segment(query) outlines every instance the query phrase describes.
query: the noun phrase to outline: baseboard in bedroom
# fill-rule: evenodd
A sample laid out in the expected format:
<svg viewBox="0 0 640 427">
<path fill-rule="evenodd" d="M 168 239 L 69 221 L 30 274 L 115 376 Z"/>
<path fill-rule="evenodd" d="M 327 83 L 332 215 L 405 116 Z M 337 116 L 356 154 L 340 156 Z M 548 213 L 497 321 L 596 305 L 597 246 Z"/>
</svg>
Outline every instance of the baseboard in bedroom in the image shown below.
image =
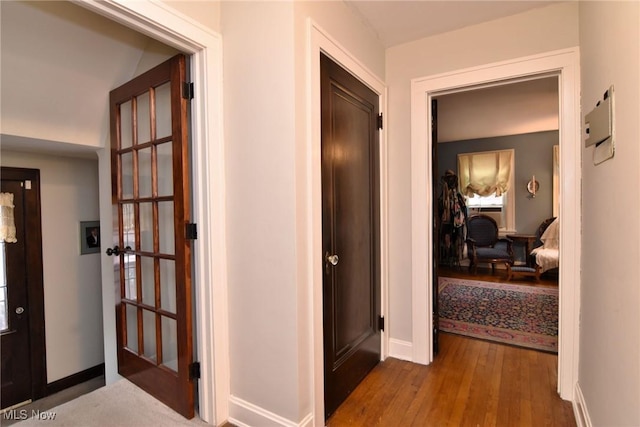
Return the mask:
<svg viewBox="0 0 640 427">
<path fill-rule="evenodd" d="M 229 400 L 230 405 L 229 410 L 230 416 L 229 421 L 233 426 L 244 427 L 267 425 L 273 425 L 287 427 L 309 427 L 313 425 L 313 414 L 310 413 L 298 423 L 285 418 L 235 396 L 231 396 Z"/>
<path fill-rule="evenodd" d="M 407 341 L 400 340 L 391 338 L 389 341 L 389 356 L 402 360 L 408 361 L 412 361 L 413 357 L 412 343 Z"/>
<path fill-rule="evenodd" d="M 573 407 L 574 415 L 576 419 L 576 423 L 578 427 L 593 427 L 585 401 L 579 383 L 576 383 L 573 403 Z"/>
</svg>

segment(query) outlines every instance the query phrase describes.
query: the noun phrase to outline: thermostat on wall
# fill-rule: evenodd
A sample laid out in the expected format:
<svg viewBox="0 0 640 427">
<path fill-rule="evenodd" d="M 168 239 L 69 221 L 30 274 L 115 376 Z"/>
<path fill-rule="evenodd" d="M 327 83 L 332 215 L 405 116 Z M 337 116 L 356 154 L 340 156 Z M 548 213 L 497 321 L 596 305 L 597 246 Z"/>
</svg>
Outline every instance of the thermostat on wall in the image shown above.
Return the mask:
<svg viewBox="0 0 640 427">
<path fill-rule="evenodd" d="M 614 139 L 615 132 L 614 109 L 614 94 L 613 85 L 604 93 L 603 100 L 598 102 L 595 108 L 585 116 L 585 133 L 586 131 L 585 148 L 595 144 L 593 155 L 593 164 L 597 165 L 609 159 L 613 158 L 615 150 Z"/>
<path fill-rule="evenodd" d="M 585 128 L 586 134 L 585 147 L 601 143 L 612 137 L 613 129 L 613 110 L 612 106 L 613 102 L 613 85 L 605 92 L 603 100 L 598 102 L 595 108 L 585 116 Z"/>
</svg>

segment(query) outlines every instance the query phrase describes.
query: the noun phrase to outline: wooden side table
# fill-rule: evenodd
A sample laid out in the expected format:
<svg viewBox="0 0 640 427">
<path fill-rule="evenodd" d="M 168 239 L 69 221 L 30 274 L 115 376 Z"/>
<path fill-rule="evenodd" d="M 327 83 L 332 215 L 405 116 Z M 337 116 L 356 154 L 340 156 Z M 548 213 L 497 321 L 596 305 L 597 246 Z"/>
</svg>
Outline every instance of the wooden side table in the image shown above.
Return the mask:
<svg viewBox="0 0 640 427">
<path fill-rule="evenodd" d="M 526 252 L 525 255 L 525 265 L 528 267 L 535 267 L 531 263 L 529 255 L 533 248 L 533 245 L 537 239 L 537 236 L 534 234 L 510 234 L 506 237 L 517 243 L 524 244 Z"/>
</svg>

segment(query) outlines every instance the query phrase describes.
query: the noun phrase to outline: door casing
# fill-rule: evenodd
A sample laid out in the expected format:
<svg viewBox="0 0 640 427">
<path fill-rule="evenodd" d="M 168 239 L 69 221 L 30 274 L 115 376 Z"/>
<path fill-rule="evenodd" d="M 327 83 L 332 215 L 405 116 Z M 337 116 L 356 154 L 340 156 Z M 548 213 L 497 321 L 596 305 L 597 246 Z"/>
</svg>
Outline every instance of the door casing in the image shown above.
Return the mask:
<svg viewBox="0 0 640 427">
<path fill-rule="evenodd" d="M 311 89 L 311 96 L 307 98 L 307 117 L 311 127 L 307 137 L 304 156 L 310 171 L 304 193 L 306 200 L 306 217 L 311 219 L 306 225 L 306 232 L 310 239 L 306 261 L 307 283 L 311 284 L 308 313 L 311 313 L 313 377 L 313 387 L 314 405 L 312 414 L 314 425 L 319 426 L 324 425 L 324 380 L 323 325 L 323 273 L 324 269 L 322 239 L 322 199 L 320 154 L 321 146 L 320 59 L 320 53 L 324 53 L 372 89 L 379 97 L 380 112 L 386 117 L 386 100 L 387 90 L 382 80 L 361 65 L 354 55 L 340 45 L 323 29 L 317 23 L 308 20 L 308 40 L 308 84 Z M 380 170 L 380 222 L 381 310 L 385 320 L 385 329 L 382 333 L 381 346 L 381 359 L 385 360 L 388 350 L 388 335 L 390 321 L 387 315 L 388 311 L 388 174 L 387 170 L 388 154 L 386 142 L 386 126 L 383 126 L 380 136 L 379 166 Z"/>
<path fill-rule="evenodd" d="M 429 254 L 434 243 L 432 231 L 426 224 L 432 224 L 431 193 L 421 191 L 432 186 L 431 130 L 430 115 L 430 101 L 434 96 L 473 88 L 504 84 L 518 79 L 537 78 L 541 76 L 557 75 L 559 79 L 561 174 L 560 218 L 562 223 L 560 256 L 563 260 L 560 271 L 560 292 L 558 374 L 558 391 L 562 399 L 572 400 L 578 376 L 579 348 L 580 268 L 580 240 L 581 218 L 580 212 L 581 141 L 580 124 L 579 79 L 579 48 L 571 48 L 430 76 L 413 79 L 411 88 L 412 134 L 411 148 L 412 158 L 412 290 L 413 362 L 427 364 L 433 360 L 433 344 L 431 338 L 431 320 L 429 315 L 432 305 L 432 271 L 435 267 L 430 259 Z"/>
<path fill-rule="evenodd" d="M 201 379 L 198 386 L 200 418 L 214 425 L 229 418 L 230 389 L 229 374 L 229 342 L 227 313 L 226 236 L 224 147 L 223 143 L 222 88 L 222 39 L 220 35 L 191 20 L 175 14 L 161 4 L 148 1 L 133 2 L 117 0 L 94 1 L 80 0 L 77 4 L 186 53 L 191 54 L 191 79 L 194 83 L 194 97 L 191 120 L 192 138 L 191 162 L 193 173 L 193 201 L 192 217 L 194 222 L 208 225 L 198 229 L 199 239 L 193 242 L 194 262 L 196 266 L 193 279 L 196 298 L 195 310 L 197 357 L 201 364 Z M 103 319 L 105 342 L 105 379 L 108 384 L 118 380 L 117 368 L 115 312 L 111 308 L 116 304 L 112 289 L 114 279 L 111 258 L 102 257 Z M 100 215 L 102 229 L 112 228 L 113 213 L 110 204 L 111 194 L 110 149 L 106 147 L 98 152 L 101 208 Z"/>
<path fill-rule="evenodd" d="M 321 57 L 322 77 L 321 87 L 323 107 L 322 177 L 323 183 L 323 232 L 325 259 L 324 295 L 325 419 L 329 417 L 346 397 L 380 360 L 381 341 L 378 320 L 380 314 L 379 247 L 379 131 L 376 126 L 380 97 L 325 55 Z M 333 265 L 326 259 L 331 253 L 341 258 Z M 340 152 L 356 153 L 360 155 L 346 155 L 346 162 L 340 161 Z M 355 333 L 353 319 L 363 322 Z M 349 320 L 337 313 L 340 302 L 344 304 L 341 311 Z M 366 313 L 368 319 L 361 319 L 356 313 Z M 345 130 L 346 123 L 353 123 L 352 128 Z M 348 297 L 355 294 L 359 295 L 355 300 Z M 347 342 L 341 341 L 350 335 L 351 339 Z M 357 190 L 352 186 L 358 181 Z M 352 328 L 344 328 L 347 323 Z"/>
</svg>

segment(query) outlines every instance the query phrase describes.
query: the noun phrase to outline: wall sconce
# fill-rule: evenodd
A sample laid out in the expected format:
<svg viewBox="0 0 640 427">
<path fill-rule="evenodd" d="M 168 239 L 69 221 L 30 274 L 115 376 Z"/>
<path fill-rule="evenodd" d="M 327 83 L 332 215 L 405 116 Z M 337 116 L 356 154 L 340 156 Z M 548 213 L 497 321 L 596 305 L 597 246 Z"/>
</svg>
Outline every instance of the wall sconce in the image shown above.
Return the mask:
<svg viewBox="0 0 640 427">
<path fill-rule="evenodd" d="M 533 175 L 531 180 L 527 183 L 527 190 L 530 194 L 530 198 L 535 198 L 537 191 L 538 193 L 539 187 L 539 182 L 535 180 L 535 175 Z"/>
</svg>

